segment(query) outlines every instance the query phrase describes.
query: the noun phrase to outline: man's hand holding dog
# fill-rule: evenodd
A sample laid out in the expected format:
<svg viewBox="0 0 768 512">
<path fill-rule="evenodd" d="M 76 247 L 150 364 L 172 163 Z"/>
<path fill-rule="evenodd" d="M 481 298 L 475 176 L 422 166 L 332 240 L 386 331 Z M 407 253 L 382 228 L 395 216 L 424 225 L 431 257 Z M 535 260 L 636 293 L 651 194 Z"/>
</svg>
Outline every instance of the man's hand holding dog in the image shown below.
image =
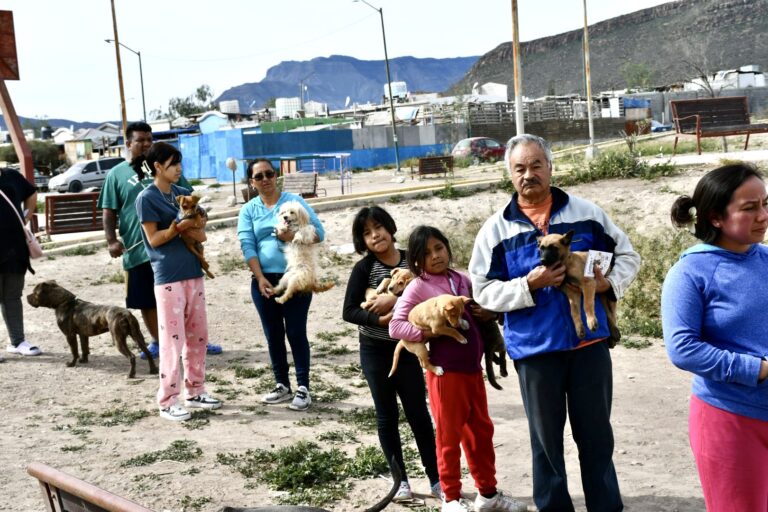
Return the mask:
<svg viewBox="0 0 768 512">
<path fill-rule="evenodd" d="M 541 265 L 534 268 L 528 273 L 526 278 L 530 292 L 531 291 L 549 286 L 560 286 L 565 278 L 566 268 L 562 263 L 558 263 L 549 267 Z"/>
</svg>

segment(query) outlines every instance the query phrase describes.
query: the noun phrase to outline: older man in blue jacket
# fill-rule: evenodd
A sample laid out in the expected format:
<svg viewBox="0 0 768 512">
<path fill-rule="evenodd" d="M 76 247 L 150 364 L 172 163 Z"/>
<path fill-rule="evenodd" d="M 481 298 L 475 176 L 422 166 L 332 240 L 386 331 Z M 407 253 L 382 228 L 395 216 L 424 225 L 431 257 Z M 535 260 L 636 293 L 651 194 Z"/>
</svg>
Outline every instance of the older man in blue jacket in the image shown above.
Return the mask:
<svg viewBox="0 0 768 512">
<path fill-rule="evenodd" d="M 506 350 L 515 363 L 530 430 L 533 462 L 534 500 L 540 512 L 575 510 L 568 490 L 564 458 L 563 435 L 565 422 L 568 417 L 579 454 L 582 483 L 588 511 L 621 511 L 623 507 L 612 457 L 614 445 L 610 416 L 612 400 L 612 367 L 608 344 L 609 331 L 601 300 L 595 306 L 599 326 L 580 339 L 572 321 L 566 296 L 557 288 L 566 276 L 563 264 L 546 267 L 541 265 L 537 239 L 547 234 L 575 231 L 571 247 L 573 251 L 599 250 L 614 254 L 613 265 L 605 276 L 595 267 L 596 292 L 609 294 L 615 299 L 620 298 L 636 275 L 641 261 L 627 237 L 598 206 L 551 186 L 552 158 L 548 144 L 541 137 L 525 134 L 511 138 L 507 145 L 505 161 L 516 191 L 509 203 L 485 222 L 477 237 L 469 267 L 476 301 L 484 308 L 503 313 Z"/>
</svg>

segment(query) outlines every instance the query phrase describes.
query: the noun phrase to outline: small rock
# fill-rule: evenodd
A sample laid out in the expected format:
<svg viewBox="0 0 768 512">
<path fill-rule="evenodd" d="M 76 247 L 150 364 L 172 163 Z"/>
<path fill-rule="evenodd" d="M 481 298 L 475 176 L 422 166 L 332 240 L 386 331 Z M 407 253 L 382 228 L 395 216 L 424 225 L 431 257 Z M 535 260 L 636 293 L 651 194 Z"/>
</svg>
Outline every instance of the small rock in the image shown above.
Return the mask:
<svg viewBox="0 0 768 512">
<path fill-rule="evenodd" d="M 225 203 L 227 207 L 233 207 L 237 204 L 237 200 L 235 196 L 227 196 L 226 203 Z"/>
</svg>

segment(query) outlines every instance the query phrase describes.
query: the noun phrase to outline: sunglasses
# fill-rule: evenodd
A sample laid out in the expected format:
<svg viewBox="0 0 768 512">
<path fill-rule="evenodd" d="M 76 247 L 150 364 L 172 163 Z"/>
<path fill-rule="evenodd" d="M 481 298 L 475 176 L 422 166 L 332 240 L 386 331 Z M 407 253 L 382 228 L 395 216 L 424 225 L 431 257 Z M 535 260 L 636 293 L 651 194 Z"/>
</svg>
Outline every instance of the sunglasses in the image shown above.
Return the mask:
<svg viewBox="0 0 768 512">
<path fill-rule="evenodd" d="M 270 179 L 274 178 L 276 174 L 275 171 L 268 170 L 263 173 L 261 173 L 255 174 L 252 178 L 252 180 L 257 181 L 261 181 L 266 178 L 266 179 Z"/>
</svg>

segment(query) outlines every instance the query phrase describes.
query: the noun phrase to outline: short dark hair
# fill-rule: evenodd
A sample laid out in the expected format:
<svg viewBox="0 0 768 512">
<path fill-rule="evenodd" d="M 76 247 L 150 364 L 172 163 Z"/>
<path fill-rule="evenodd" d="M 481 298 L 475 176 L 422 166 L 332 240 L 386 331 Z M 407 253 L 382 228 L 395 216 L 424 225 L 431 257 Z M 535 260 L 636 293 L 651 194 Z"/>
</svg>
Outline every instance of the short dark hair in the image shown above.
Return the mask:
<svg viewBox="0 0 768 512">
<path fill-rule="evenodd" d="M 363 254 L 368 251 L 363 235 L 366 223 L 371 220 L 381 225 L 392 237 L 393 242 L 395 241 L 396 225 L 394 220 L 386 210 L 378 206 L 363 207 L 356 215 L 353 221 L 352 228 L 352 234 L 354 249 L 359 254 Z"/>
<path fill-rule="evenodd" d="M 721 230 L 713 225 L 711 219 L 714 216 L 724 217 L 728 206 L 736 189 L 740 187 L 746 180 L 752 177 L 756 177 L 763 181 L 763 177 L 754 165 L 744 163 L 738 163 L 717 168 L 705 174 L 697 184 L 693 196 L 682 195 L 677 198 L 673 204 L 671 211 L 671 221 L 675 227 L 684 227 L 695 221 L 695 236 L 706 243 L 714 243 L 720 235 Z M 691 207 L 695 207 L 695 216 L 692 215 Z"/>
<path fill-rule="evenodd" d="M 415 228 L 409 237 L 407 255 L 407 261 L 409 269 L 415 276 L 420 276 L 423 271 L 426 254 L 427 244 L 430 238 L 436 238 L 445 245 L 449 256 L 449 266 L 453 258 L 450 244 L 447 238 L 440 230 L 432 226 L 420 225 Z"/>
<path fill-rule="evenodd" d="M 128 125 L 126 129 L 126 143 L 131 140 L 132 140 L 132 136 L 134 132 L 145 132 L 152 133 L 152 129 L 150 125 L 145 122 L 141 121 L 139 122 L 135 122 Z"/>
<path fill-rule="evenodd" d="M 147 154 L 146 158 L 142 157 L 139 158 L 137 164 L 141 166 L 146 161 L 150 174 L 154 177 L 156 173 L 154 165 L 157 162 L 164 163 L 170 159 L 171 161 L 169 165 L 173 165 L 182 162 L 182 155 L 180 151 L 170 144 L 163 142 L 154 142 Z"/>
<path fill-rule="evenodd" d="M 268 163 L 273 171 L 275 170 L 270 160 L 263 158 L 258 158 L 256 159 L 250 160 L 247 167 L 248 171 L 248 177 L 250 180 L 253 176 L 253 168 L 257 163 L 264 162 Z"/>
</svg>

